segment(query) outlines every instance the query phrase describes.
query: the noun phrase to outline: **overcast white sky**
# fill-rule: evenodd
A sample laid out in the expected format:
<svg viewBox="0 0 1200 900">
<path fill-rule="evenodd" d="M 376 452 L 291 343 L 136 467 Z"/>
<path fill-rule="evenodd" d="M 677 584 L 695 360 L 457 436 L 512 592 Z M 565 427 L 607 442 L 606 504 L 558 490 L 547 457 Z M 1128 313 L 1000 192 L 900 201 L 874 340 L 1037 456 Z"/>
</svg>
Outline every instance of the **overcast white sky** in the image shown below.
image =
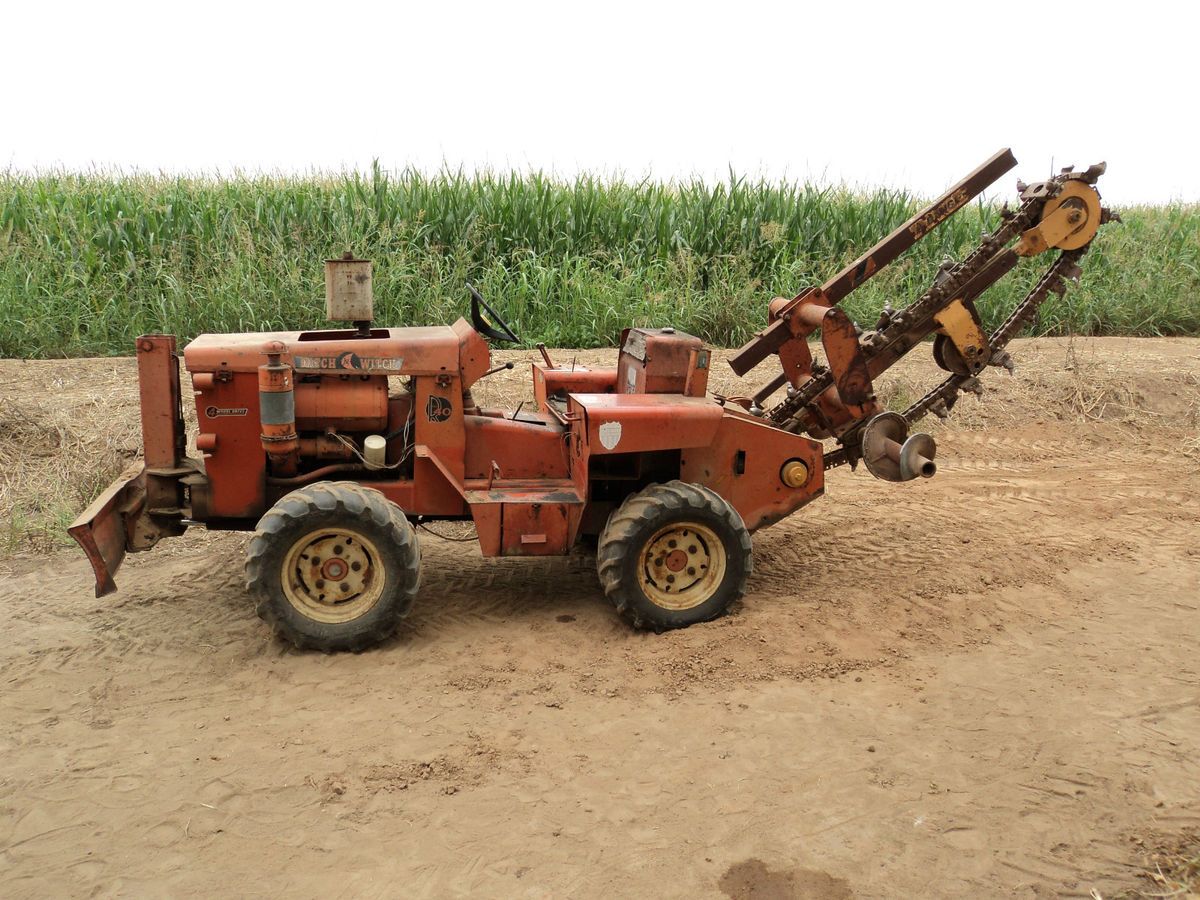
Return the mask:
<svg viewBox="0 0 1200 900">
<path fill-rule="evenodd" d="M 581 170 L 635 177 L 721 177 L 730 167 L 744 174 L 901 186 L 935 194 L 1001 147 L 1012 146 L 1026 181 L 1046 175 L 1053 164 L 1109 162 L 1102 193 L 1114 203 L 1200 200 L 1199 66 L 1200 4 L 1193 2 L 920 2 L 717 3 L 585 2 L 400 3 L 112 2 L 69 3 L 43 0 L 6 4 L 0 17 L 6 86 L 0 116 L 0 169 L 115 168 L 173 172 L 304 171 L 384 166 L 538 168 L 569 177 Z M 1007 195 L 1015 177 L 1007 176 L 997 187 Z"/>
</svg>

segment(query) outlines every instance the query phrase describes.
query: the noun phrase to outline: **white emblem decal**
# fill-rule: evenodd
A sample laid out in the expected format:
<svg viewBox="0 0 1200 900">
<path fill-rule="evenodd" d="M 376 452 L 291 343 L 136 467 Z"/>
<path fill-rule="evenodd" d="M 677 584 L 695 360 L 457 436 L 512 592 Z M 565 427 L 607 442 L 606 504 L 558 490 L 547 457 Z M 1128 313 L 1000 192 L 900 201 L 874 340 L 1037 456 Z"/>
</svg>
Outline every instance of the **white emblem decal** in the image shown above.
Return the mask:
<svg viewBox="0 0 1200 900">
<path fill-rule="evenodd" d="M 618 444 L 621 438 L 622 430 L 622 426 L 620 422 L 605 422 L 599 426 L 598 433 L 599 439 L 604 448 L 610 450 L 614 449 Z"/>
</svg>

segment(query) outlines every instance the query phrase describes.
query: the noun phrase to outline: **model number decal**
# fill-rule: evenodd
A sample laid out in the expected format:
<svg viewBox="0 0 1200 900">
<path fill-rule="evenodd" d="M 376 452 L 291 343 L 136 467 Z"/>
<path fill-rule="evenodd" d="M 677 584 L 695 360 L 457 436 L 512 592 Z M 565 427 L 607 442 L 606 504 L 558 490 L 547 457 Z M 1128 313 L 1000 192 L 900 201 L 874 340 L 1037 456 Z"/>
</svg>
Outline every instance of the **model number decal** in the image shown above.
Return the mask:
<svg viewBox="0 0 1200 900">
<path fill-rule="evenodd" d="M 919 239 L 929 232 L 956 211 L 968 201 L 971 195 L 964 189 L 960 188 L 948 197 L 938 206 L 909 226 L 908 230 L 914 239 Z"/>
<path fill-rule="evenodd" d="M 248 408 L 222 408 L 214 405 L 210 405 L 205 408 L 205 415 L 209 418 L 240 416 L 246 416 L 248 412 Z"/>
<path fill-rule="evenodd" d="M 326 356 L 293 356 L 293 367 L 299 371 L 381 371 L 398 372 L 402 369 L 403 359 L 391 357 L 372 357 L 360 356 L 352 351 L 346 351 L 336 355 Z"/>
</svg>

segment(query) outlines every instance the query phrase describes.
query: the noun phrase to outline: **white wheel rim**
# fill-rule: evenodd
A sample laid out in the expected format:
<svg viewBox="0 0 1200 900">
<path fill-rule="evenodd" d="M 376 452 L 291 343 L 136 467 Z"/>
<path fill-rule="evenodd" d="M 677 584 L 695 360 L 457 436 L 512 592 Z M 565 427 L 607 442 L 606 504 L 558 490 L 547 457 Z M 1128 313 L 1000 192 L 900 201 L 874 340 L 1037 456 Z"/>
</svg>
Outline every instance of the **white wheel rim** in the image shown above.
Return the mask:
<svg viewBox="0 0 1200 900">
<path fill-rule="evenodd" d="M 285 556 L 281 580 L 285 599 L 298 611 L 310 619 L 327 624 L 339 624 L 359 618 L 376 605 L 383 593 L 384 581 L 382 557 L 374 543 L 356 530 L 343 527 L 316 530 L 302 537 L 294 543 Z"/>
<path fill-rule="evenodd" d="M 708 601 L 717 591 L 724 579 L 727 566 L 727 556 L 723 542 L 711 528 L 695 521 L 683 521 L 669 524 L 657 530 L 644 545 L 638 561 L 638 579 L 641 590 L 650 601 L 661 608 L 678 611 L 692 609 Z"/>
</svg>

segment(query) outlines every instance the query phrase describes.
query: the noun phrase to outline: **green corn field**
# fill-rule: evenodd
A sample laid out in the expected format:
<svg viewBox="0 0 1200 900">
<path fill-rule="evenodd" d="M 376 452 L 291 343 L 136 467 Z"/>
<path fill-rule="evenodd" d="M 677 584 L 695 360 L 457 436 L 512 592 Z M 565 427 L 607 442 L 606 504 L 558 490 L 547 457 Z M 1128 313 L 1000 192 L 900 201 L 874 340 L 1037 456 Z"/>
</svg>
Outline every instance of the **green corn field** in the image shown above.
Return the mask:
<svg viewBox="0 0 1200 900">
<path fill-rule="evenodd" d="M 377 168 L 368 173 L 303 177 L 187 178 L 93 174 L 0 174 L 0 356 L 33 357 L 127 354 L 139 333 L 172 332 L 188 338 L 202 332 L 314 327 L 323 325 L 323 260 L 350 250 L 375 262 L 376 321 L 388 325 L 448 323 L 467 309 L 466 281 L 474 282 L 528 343 L 583 347 L 613 344 L 625 325 L 673 325 L 719 345 L 737 345 L 764 324 L 768 299 L 794 293 L 827 277 L 910 215 L 921 200 L 899 189 L 861 190 L 730 178 L 721 184 L 610 181 L 585 176 L 569 182 L 540 175 L 387 173 Z M 1121 208 L 1123 223 L 1105 227 L 1085 262 L 1082 284 L 1045 304 L 1034 330 L 1047 334 L 1200 335 L 1200 205 Z M 885 302 L 903 306 L 927 288 L 943 258 L 960 256 L 998 221 L 998 206 L 977 202 L 951 219 L 844 303 L 853 318 L 869 328 Z M 979 301 L 986 322 L 995 324 L 1049 260 L 1029 261 Z"/>
</svg>

